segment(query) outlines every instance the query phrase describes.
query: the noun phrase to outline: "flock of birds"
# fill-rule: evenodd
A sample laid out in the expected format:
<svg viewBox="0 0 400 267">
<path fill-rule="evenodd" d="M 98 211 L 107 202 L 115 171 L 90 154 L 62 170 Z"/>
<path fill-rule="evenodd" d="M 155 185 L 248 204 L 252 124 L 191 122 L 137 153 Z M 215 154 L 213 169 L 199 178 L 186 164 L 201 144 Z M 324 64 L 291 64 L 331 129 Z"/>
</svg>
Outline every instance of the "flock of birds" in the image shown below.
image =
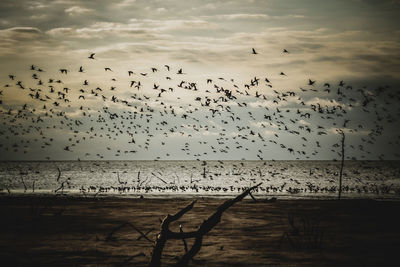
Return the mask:
<svg viewBox="0 0 400 267">
<path fill-rule="evenodd" d="M 12 193 L 17 192 L 32 193 L 36 192 L 90 196 L 123 194 L 124 195 L 158 195 L 162 194 L 173 195 L 177 194 L 226 196 L 235 195 L 245 190 L 250 186 L 262 182 L 255 192 L 264 195 L 299 197 L 309 196 L 328 197 L 336 197 L 338 190 L 337 178 L 340 162 L 311 161 L 306 164 L 302 161 L 219 161 L 191 161 L 187 162 L 175 161 L 162 162 L 146 161 L 92 161 L 54 162 L 50 161 L 30 162 L 0 162 L 0 173 L 3 178 L 0 182 L 0 193 Z M 343 174 L 345 182 L 342 187 L 342 192 L 350 197 L 371 196 L 387 197 L 391 198 L 400 196 L 400 184 L 392 177 L 399 177 L 400 167 L 396 162 L 388 161 L 353 161 L 347 163 Z"/>
<path fill-rule="evenodd" d="M 46 77 L 48 72 L 36 65 L 30 65 L 31 80 L 24 81 L 14 74 L 8 74 L 8 81 L 0 91 L 0 150 L 4 153 L 33 153 L 41 148 L 47 160 L 51 159 L 49 151 L 76 153 L 76 158 L 95 159 L 116 158 L 120 157 L 140 159 L 142 151 L 159 151 L 156 160 L 174 158 L 174 153 L 179 157 L 200 160 L 207 157 L 224 158 L 225 154 L 240 155 L 251 153 L 261 160 L 278 149 L 285 151 L 288 157 L 299 159 L 318 159 L 320 152 L 341 156 L 340 137 L 334 138 L 333 144 L 327 144 L 327 137 L 333 134 L 332 129 L 346 128 L 346 134 L 359 134 L 359 141 L 346 143 L 346 159 L 361 159 L 373 157 L 384 160 L 385 154 L 374 155 L 374 147 L 387 125 L 398 125 L 400 92 L 386 86 L 355 88 L 342 80 L 336 84 L 320 83 L 310 78 L 302 87 L 291 90 L 276 89 L 271 77 L 252 77 L 242 85 L 233 79 L 222 77 L 211 77 L 201 81 L 189 81 L 187 73 L 181 68 L 174 68 L 169 65 L 155 66 L 140 72 L 127 69 L 125 73 L 117 73 L 110 66 L 101 66 L 104 76 L 111 85 L 103 86 L 85 76 L 88 68 L 99 70 L 96 53 L 91 53 L 85 60 L 85 64 L 74 69 L 60 68 L 57 75 Z M 72 74 L 79 75 L 80 85 L 70 85 L 67 78 Z M 396 133 L 395 138 L 386 140 L 391 146 L 399 146 L 400 134 Z M 18 95 L 21 103 L 9 100 L 8 95 Z M 278 76 L 285 80 L 289 75 L 281 71 Z M 252 56 L 259 56 L 254 47 L 251 52 Z M 288 49 L 283 49 L 282 54 L 289 54 Z M 119 85 L 120 80 L 124 81 L 123 87 Z M 84 147 L 90 150 L 83 153 Z M 398 158 L 399 154 L 389 155 Z M 168 146 L 171 139 L 173 144 Z"/>
</svg>

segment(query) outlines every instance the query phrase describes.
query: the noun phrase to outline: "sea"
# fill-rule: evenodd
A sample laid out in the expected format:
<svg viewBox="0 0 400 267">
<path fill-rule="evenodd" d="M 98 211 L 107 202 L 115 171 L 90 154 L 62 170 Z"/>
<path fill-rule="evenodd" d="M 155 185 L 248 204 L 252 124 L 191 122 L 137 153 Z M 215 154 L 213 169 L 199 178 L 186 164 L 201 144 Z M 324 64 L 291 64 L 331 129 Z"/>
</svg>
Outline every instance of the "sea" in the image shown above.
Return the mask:
<svg viewBox="0 0 400 267">
<path fill-rule="evenodd" d="M 0 195 L 66 195 L 88 197 L 104 197 L 111 196 L 115 197 L 178 198 L 207 197 L 226 198 L 238 195 L 248 187 L 261 183 L 253 194 L 257 198 L 263 199 L 276 198 L 288 199 L 297 198 L 324 198 L 331 199 L 338 198 L 340 169 L 341 162 L 337 161 L 149 161 L 142 161 L 8 161 L 0 162 Z M 345 161 L 342 179 L 342 198 L 371 199 L 400 199 L 400 161 Z"/>
</svg>

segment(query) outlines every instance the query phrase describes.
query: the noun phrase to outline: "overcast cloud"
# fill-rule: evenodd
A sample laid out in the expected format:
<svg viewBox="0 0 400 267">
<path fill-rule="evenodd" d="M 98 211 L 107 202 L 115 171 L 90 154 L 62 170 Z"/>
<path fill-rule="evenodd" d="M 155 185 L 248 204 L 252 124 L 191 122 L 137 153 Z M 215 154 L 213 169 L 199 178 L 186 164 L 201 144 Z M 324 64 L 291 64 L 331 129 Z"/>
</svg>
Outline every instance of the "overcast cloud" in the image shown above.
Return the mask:
<svg viewBox="0 0 400 267">
<path fill-rule="evenodd" d="M 201 89 L 197 94 L 204 100 L 207 94 L 206 80 L 223 77 L 226 81 L 219 80 L 220 86 L 231 87 L 230 78 L 244 91 L 243 85 L 250 82 L 253 77 L 268 78 L 279 93 L 290 91 L 301 92 L 299 87 L 306 88 L 309 79 L 316 80 L 316 86 L 321 90 L 303 97 L 307 106 L 318 103 L 328 106 L 335 106 L 338 100 L 324 99 L 322 91 L 324 83 L 337 84 L 342 80 L 356 88 L 372 88 L 388 85 L 395 93 L 400 83 L 400 31 L 399 24 L 400 2 L 392 0 L 383 1 L 367 0 L 340 1 L 294 0 L 280 1 L 276 0 L 192 1 L 144 1 L 140 0 L 104 1 L 63 0 L 53 1 L 0 1 L 0 83 L 2 87 L 2 109 L 5 114 L 10 108 L 29 103 L 31 108 L 41 107 L 42 103 L 33 103 L 29 97 L 4 86 L 11 83 L 8 75 L 13 74 L 28 87 L 35 88 L 29 70 L 30 65 L 40 66 L 44 70 L 43 77 L 56 79 L 62 77 L 65 86 L 77 89 L 70 94 L 78 98 L 78 90 L 82 85 L 82 77 L 76 72 L 82 65 L 91 88 L 99 87 L 106 88 L 117 87 L 116 95 L 121 99 L 128 99 L 132 94 L 129 85 L 131 77 L 127 77 L 127 70 L 133 70 L 137 76 L 142 72 L 151 73 L 151 66 L 164 70 L 164 76 L 159 72 L 144 81 L 144 88 L 151 90 L 154 82 L 166 88 L 176 86 L 179 81 L 165 81 L 165 63 L 176 72 L 180 67 L 185 70 L 185 82 L 196 82 Z M 223 134 L 237 135 L 238 127 L 205 117 L 199 117 L 199 125 L 216 124 L 220 128 L 201 130 L 204 139 L 199 139 L 194 128 L 186 127 L 183 134 L 171 133 L 170 139 L 171 148 L 165 148 L 177 159 L 187 157 L 184 152 L 173 150 L 178 146 L 183 148 L 187 141 L 192 149 L 204 152 L 202 141 L 213 142 L 222 129 L 227 129 Z M 261 126 L 265 109 L 287 108 L 293 111 L 303 108 L 296 97 L 289 98 L 284 102 L 274 103 L 274 94 L 271 88 L 257 93 L 263 93 L 269 100 L 241 99 L 249 105 L 249 111 L 255 113 L 252 127 L 261 129 L 266 136 L 279 132 L 271 124 L 269 128 Z M 35 158 L 35 151 L 43 151 L 40 146 L 28 145 L 30 153 L 12 152 L 12 145 L 21 141 L 17 138 L 5 139 L 10 133 L 4 114 L 2 118 L 2 144 L 10 149 L 0 159 Z M 59 144 L 39 153 L 52 158 L 82 158 L 89 148 L 91 156 L 97 153 L 108 154 L 95 146 L 83 145 L 73 153 L 64 153 L 65 142 L 58 140 Z M 165 104 L 177 105 L 176 112 L 195 111 L 195 102 L 192 92 L 182 92 L 178 100 L 175 95 L 164 96 Z M 249 151 L 216 155 L 216 157 L 240 159 L 244 158 L 255 159 L 262 141 L 248 144 Z M 264 158 L 307 158 L 303 155 L 292 155 L 278 145 L 262 152 Z M 159 153 L 157 145 L 148 149 L 138 148 L 134 158 L 156 158 Z M 108 139 L 95 141 L 116 150 L 132 138 L 124 135 L 119 137 L 118 142 Z M 236 123 L 246 125 L 248 113 L 234 103 L 228 103 L 238 116 L 246 120 Z M 101 110 L 97 97 L 87 96 L 86 106 L 95 114 L 95 109 Z M 336 143 L 335 128 L 329 128 L 327 136 L 317 137 L 332 143 Z M 101 103 L 119 112 L 127 111 L 126 106 L 120 103 Z M 158 101 L 149 102 L 138 101 L 137 104 L 162 110 Z M 383 146 L 374 150 L 367 158 L 376 158 L 383 153 Z M 326 149 L 323 153 L 323 158 L 330 159 L 337 153 Z M 61 76 L 59 71 L 62 67 L 73 71 L 67 77 Z M 81 104 L 74 101 L 69 104 L 73 114 Z M 282 135 L 280 143 L 290 142 L 291 136 Z M 314 150 L 310 148 L 306 152 L 312 158 L 321 158 L 320 154 L 311 156 Z M 143 121 L 142 126 L 158 127 L 155 123 Z M 186 122 L 174 117 L 171 122 L 179 125 Z M 87 57 L 91 53 L 96 53 L 96 61 L 90 61 Z M 365 116 L 355 112 L 351 118 L 360 118 Z M 193 135 L 180 143 L 179 138 L 186 135 Z M 137 138 L 146 141 L 145 135 L 139 132 Z M 113 70 L 112 74 L 103 72 L 106 66 Z M 354 135 L 364 135 L 369 132 L 361 130 Z M 229 120 L 229 114 L 222 114 L 222 119 Z M 396 118 L 398 110 L 392 109 L 392 115 Z M 251 55 L 252 47 L 257 51 L 258 55 Z M 163 138 L 155 136 L 156 144 Z M 95 124 L 87 119 L 86 126 Z M 388 157 L 396 158 L 393 150 Z M 391 130 L 399 126 L 397 120 Z M 398 142 L 392 131 L 393 142 Z M 204 159 L 215 156 L 203 155 Z M 286 48 L 290 53 L 281 53 Z M 378 102 L 383 105 L 386 98 Z M 109 81 L 115 77 L 115 84 Z M 356 101 L 354 107 L 361 104 Z M 355 158 L 361 154 L 354 153 Z"/>
</svg>

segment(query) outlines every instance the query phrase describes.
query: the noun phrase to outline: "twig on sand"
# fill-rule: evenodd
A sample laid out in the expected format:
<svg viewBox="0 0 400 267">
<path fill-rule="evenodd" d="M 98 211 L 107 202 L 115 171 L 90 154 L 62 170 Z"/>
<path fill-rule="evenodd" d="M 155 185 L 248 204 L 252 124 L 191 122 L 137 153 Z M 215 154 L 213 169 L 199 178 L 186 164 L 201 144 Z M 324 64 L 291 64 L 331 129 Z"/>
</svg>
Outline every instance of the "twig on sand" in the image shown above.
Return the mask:
<svg viewBox="0 0 400 267">
<path fill-rule="evenodd" d="M 148 238 L 147 235 L 149 233 L 155 229 L 152 229 L 145 234 L 146 233 L 144 233 L 134 225 L 128 222 L 125 222 L 112 230 L 108 235 L 105 240 L 108 241 L 114 240 L 113 239 L 113 234 L 117 231 L 127 226 L 131 227 L 132 228 L 138 232 L 141 236 L 139 237 L 142 237 L 146 239 L 148 241 L 152 243 L 153 241 Z"/>
<path fill-rule="evenodd" d="M 145 237 L 150 233 L 156 229 L 152 228 L 151 229 L 147 231 L 144 235 L 141 235 L 136 239 L 139 240 L 142 238 Z"/>
</svg>

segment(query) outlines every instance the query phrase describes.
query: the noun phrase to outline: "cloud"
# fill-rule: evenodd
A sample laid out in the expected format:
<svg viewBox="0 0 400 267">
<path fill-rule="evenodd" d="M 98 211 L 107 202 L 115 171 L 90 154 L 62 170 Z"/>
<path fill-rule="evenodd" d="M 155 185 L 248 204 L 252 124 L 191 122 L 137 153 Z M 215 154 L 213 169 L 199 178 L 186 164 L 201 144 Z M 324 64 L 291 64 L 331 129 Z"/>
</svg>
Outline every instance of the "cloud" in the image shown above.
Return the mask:
<svg viewBox="0 0 400 267">
<path fill-rule="evenodd" d="M 46 33 L 52 36 L 59 37 L 90 39 L 104 38 L 110 36 L 115 36 L 120 38 L 141 35 L 141 37 L 155 38 L 159 35 L 169 31 L 198 29 L 199 30 L 214 29 L 218 26 L 203 20 L 142 20 L 132 19 L 130 23 L 104 22 L 97 22 L 85 27 L 63 27 L 50 29 Z"/>
<path fill-rule="evenodd" d="M 43 34 L 41 30 L 37 28 L 33 27 L 12 27 L 14 28 L 3 29 L 5 30 L 0 30 L 0 36 L 3 40 L 2 39 L 3 44 L 3 46 L 5 42 L 20 42 L 25 40 L 29 40 L 36 39 L 42 36 Z M 13 45 L 17 44 L 19 43 L 16 43 Z"/>
<path fill-rule="evenodd" d="M 253 19 L 267 19 L 271 17 L 265 14 L 250 14 L 242 13 L 238 13 L 236 14 L 218 15 L 214 16 L 214 18 L 218 18 L 231 20 L 246 19 L 244 20 Z"/>
<path fill-rule="evenodd" d="M 335 134 L 339 134 L 339 130 L 342 130 L 345 134 L 352 135 L 361 135 L 365 136 L 370 134 L 371 132 L 372 131 L 364 130 L 355 130 L 348 128 L 338 128 L 332 127 L 327 130 L 328 133 Z"/>
<path fill-rule="evenodd" d="M 94 11 L 95 10 L 85 8 L 83 7 L 77 6 L 73 6 L 64 10 L 67 14 L 72 16 L 77 15 L 79 15 L 89 13 Z"/>
<path fill-rule="evenodd" d="M 15 27 L 11 28 L 5 30 L 7 31 L 12 32 L 22 33 L 33 34 L 41 34 L 42 32 L 38 28 L 32 27 Z"/>
<path fill-rule="evenodd" d="M 250 124 L 255 127 L 260 128 L 265 128 L 265 127 L 278 129 L 279 127 L 278 125 L 269 121 L 259 121 L 257 122 L 251 122 Z"/>
<path fill-rule="evenodd" d="M 73 28 L 67 27 L 64 27 L 60 28 L 54 28 L 50 30 L 49 30 L 45 33 L 51 36 L 58 37 L 64 36 L 66 37 L 74 35 L 75 31 Z"/>
<path fill-rule="evenodd" d="M 124 0 L 119 3 L 115 5 L 117 6 L 120 7 L 129 7 L 136 3 L 136 0 Z"/>
<path fill-rule="evenodd" d="M 177 30 L 192 29 L 214 29 L 219 28 L 217 24 L 201 19 L 130 19 L 130 22 L 139 27 L 151 29 L 154 31 Z"/>
<path fill-rule="evenodd" d="M 319 103 L 322 107 L 329 106 L 327 107 L 332 107 L 340 105 L 342 105 L 335 100 L 333 99 L 327 99 L 316 97 L 313 98 L 305 102 L 306 105 L 317 105 Z"/>
<path fill-rule="evenodd" d="M 352 108 L 352 106 L 356 106 L 358 105 L 357 103 L 353 103 L 351 107 L 348 103 L 340 103 L 338 102 L 334 99 L 328 98 L 330 99 L 315 97 L 305 102 L 306 105 L 316 105 L 320 104 L 320 105 L 322 108 L 327 107 L 337 107 L 339 106 L 343 108 L 344 109 L 351 110 Z"/>
<path fill-rule="evenodd" d="M 271 136 L 277 133 L 274 131 L 268 130 L 264 130 L 263 133 L 264 136 Z"/>
<path fill-rule="evenodd" d="M 46 32 L 48 35 L 56 37 L 74 38 L 89 39 L 94 39 L 103 38 L 109 36 L 128 37 L 134 35 L 145 35 L 149 33 L 146 29 L 138 28 L 134 25 L 126 24 L 128 25 L 118 23 L 98 22 L 88 27 L 78 28 L 67 27 L 63 28 L 54 28 Z"/>
<path fill-rule="evenodd" d="M 310 123 L 302 119 L 298 121 L 299 124 L 306 125 L 310 125 Z"/>
</svg>

